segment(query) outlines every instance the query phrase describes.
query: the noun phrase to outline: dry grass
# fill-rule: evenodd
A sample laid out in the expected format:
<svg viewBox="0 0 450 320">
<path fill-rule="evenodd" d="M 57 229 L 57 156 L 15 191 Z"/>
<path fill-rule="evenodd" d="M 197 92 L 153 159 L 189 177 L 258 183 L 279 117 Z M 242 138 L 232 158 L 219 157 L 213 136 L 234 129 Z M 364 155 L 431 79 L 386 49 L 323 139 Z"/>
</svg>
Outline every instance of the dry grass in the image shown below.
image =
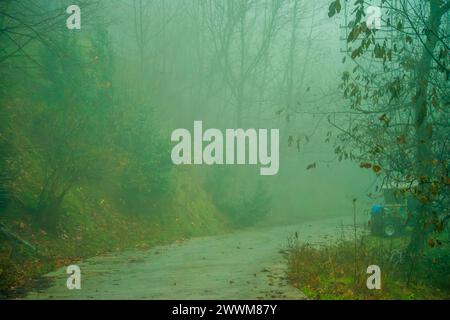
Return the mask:
<svg viewBox="0 0 450 320">
<path fill-rule="evenodd" d="M 289 239 L 289 248 L 287 256 L 289 268 L 288 276 L 292 284 L 304 293 L 311 299 L 450 299 L 450 280 L 448 271 L 450 266 L 450 247 L 429 249 L 426 255 L 422 257 L 421 262 L 410 268 L 410 264 L 406 263 L 402 253 L 407 241 L 406 238 L 387 239 L 368 236 L 359 236 L 351 241 L 342 239 L 335 244 L 326 247 L 303 244 L 295 237 Z M 368 290 L 366 283 L 369 276 L 366 272 L 369 265 L 378 265 L 381 269 L 382 286 L 381 290 Z"/>
</svg>

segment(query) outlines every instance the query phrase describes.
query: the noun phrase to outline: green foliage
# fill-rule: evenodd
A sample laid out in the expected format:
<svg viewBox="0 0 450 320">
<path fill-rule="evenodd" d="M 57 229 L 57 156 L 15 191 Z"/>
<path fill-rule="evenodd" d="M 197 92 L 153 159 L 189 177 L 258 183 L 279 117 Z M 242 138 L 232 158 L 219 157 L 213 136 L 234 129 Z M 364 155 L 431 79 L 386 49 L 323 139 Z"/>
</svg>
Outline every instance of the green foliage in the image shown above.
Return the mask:
<svg viewBox="0 0 450 320">
<path fill-rule="evenodd" d="M 430 249 L 426 251 L 426 259 L 413 263 L 405 258 L 402 253 L 404 248 L 407 244 L 407 239 L 387 239 L 367 237 L 364 236 L 353 241 L 342 239 L 335 241 L 335 244 L 323 247 L 302 243 L 299 238 L 290 238 L 287 255 L 288 265 L 288 276 L 292 284 L 300 290 L 310 299 L 380 299 L 384 300 L 395 299 L 449 299 L 450 289 L 444 269 L 449 268 L 450 258 L 450 247 L 447 245 L 438 249 Z M 368 290 L 365 282 L 369 276 L 366 272 L 368 265 L 379 265 L 381 272 L 381 290 Z"/>
<path fill-rule="evenodd" d="M 237 175 L 228 168 L 217 168 L 210 177 L 207 183 L 207 189 L 210 190 L 213 200 L 221 212 L 227 216 L 232 224 L 237 227 L 248 227 L 256 224 L 262 220 L 272 209 L 272 201 L 270 193 L 263 181 L 259 180 L 254 182 L 250 181 L 245 182 L 243 178 L 242 173 Z"/>
<path fill-rule="evenodd" d="M 328 15 L 330 18 L 333 17 L 336 13 L 340 13 L 341 9 L 342 9 L 341 5 L 340 0 L 335 0 L 330 4 L 329 9 Z"/>
<path fill-rule="evenodd" d="M 360 161 L 362 168 L 371 169 L 385 183 L 397 183 L 410 186 L 406 191 L 422 203 L 413 214 L 420 216 L 416 231 L 412 234 L 418 244 L 425 244 L 424 227 L 433 215 L 437 214 L 441 217 L 434 222 L 438 224 L 449 217 L 448 205 L 449 201 L 448 182 L 448 155 L 447 137 L 449 128 L 441 123 L 450 116 L 444 102 L 448 99 L 448 83 L 447 75 L 450 56 L 441 54 L 442 48 L 446 46 L 443 36 L 447 27 L 443 18 L 448 8 L 438 8 L 438 2 L 431 1 L 422 6 L 416 2 L 398 7 L 391 1 L 385 1 L 383 30 L 369 29 L 363 19 L 367 5 L 364 1 L 356 1 L 348 25 L 349 29 L 347 43 L 351 59 L 342 77 L 340 88 L 352 114 L 351 121 L 348 129 L 333 123 L 340 132 L 335 150 L 339 160 L 348 159 Z M 336 5 L 333 1 L 330 6 L 330 13 L 336 14 Z M 422 30 L 432 31 L 422 35 Z"/>
<path fill-rule="evenodd" d="M 94 30 L 81 37 L 54 34 L 52 51 L 46 46 L 37 47 L 40 68 L 39 73 L 34 76 L 10 113 L 9 125 L 5 130 L 6 140 L 12 144 L 16 152 L 2 172 L 14 176 L 14 183 L 7 188 L 27 212 L 32 214 L 36 222 L 49 232 L 61 232 L 64 214 L 66 216 L 65 198 L 76 189 L 94 185 L 105 186 L 113 194 L 121 194 L 116 199 L 128 212 L 137 208 L 147 213 L 152 200 L 158 195 L 165 191 L 169 174 L 168 143 L 163 143 L 154 117 L 146 105 L 140 105 L 138 100 L 126 99 L 120 88 L 115 88 L 114 55 L 107 31 L 99 24 Z"/>
<path fill-rule="evenodd" d="M 0 141 L 0 213 L 5 209 L 11 200 L 8 186 L 11 182 L 7 169 L 7 165 L 8 149 L 6 144 L 4 141 Z"/>
</svg>

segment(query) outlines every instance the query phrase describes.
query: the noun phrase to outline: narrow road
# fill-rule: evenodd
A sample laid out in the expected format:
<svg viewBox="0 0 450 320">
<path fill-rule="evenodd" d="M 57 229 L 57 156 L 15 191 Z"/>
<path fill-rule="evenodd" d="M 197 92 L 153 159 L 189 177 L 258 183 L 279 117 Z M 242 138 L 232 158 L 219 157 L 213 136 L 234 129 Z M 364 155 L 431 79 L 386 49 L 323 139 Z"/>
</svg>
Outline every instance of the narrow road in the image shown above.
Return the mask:
<svg viewBox="0 0 450 320">
<path fill-rule="evenodd" d="M 81 290 L 68 290 L 66 286 L 67 275 L 65 267 L 45 276 L 51 283 L 50 287 L 36 289 L 27 295 L 25 299 L 303 299 L 304 297 L 299 291 L 288 284 L 285 274 L 286 266 L 281 250 L 286 247 L 288 237 L 297 232 L 302 241 L 313 243 L 323 242 L 329 243 L 342 234 L 342 224 L 349 233 L 350 219 L 328 219 L 291 226 L 275 227 L 244 231 L 220 236 L 196 238 L 178 244 L 156 247 L 147 251 L 130 251 L 91 258 L 79 264 L 81 271 Z"/>
</svg>

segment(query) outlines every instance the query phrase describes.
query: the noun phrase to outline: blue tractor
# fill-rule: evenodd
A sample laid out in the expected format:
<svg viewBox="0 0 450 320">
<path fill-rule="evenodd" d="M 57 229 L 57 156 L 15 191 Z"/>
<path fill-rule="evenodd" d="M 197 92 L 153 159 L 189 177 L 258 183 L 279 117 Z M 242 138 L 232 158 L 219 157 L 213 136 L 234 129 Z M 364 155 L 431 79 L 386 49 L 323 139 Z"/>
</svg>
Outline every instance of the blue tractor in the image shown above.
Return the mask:
<svg viewBox="0 0 450 320">
<path fill-rule="evenodd" d="M 404 233 L 407 228 L 413 224 L 413 214 L 416 203 L 414 199 L 407 197 L 404 188 L 390 186 L 382 187 L 383 201 L 384 202 L 372 205 L 369 216 L 369 228 L 372 234 L 381 236 L 392 237 Z"/>
</svg>

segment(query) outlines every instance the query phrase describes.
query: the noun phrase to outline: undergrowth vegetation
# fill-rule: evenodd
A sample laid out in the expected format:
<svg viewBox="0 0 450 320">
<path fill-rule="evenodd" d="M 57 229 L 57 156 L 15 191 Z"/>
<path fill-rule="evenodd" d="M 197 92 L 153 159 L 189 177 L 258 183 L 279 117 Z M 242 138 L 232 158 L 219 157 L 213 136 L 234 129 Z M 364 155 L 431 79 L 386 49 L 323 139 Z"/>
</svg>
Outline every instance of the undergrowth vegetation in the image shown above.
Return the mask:
<svg viewBox="0 0 450 320">
<path fill-rule="evenodd" d="M 390 239 L 365 235 L 361 235 L 352 240 L 342 237 L 336 241 L 334 245 L 317 245 L 301 242 L 298 236 L 290 237 L 287 254 L 288 266 L 288 275 L 290 282 L 310 299 L 324 299 L 328 300 L 341 299 L 357 300 L 362 299 L 395 299 L 450 299 L 450 245 L 447 236 L 440 246 L 426 249 L 423 254 L 415 261 L 409 261 L 403 253 L 408 243 L 407 237 L 390 238 Z M 366 269 L 372 265 L 378 265 L 381 270 L 381 290 L 369 290 L 366 283 L 369 276 Z"/>
<path fill-rule="evenodd" d="M 9 232 L 19 237 L 19 240 L 6 236 L 2 231 L 0 241 L 0 297 L 17 297 L 40 276 L 52 270 L 96 255 L 129 249 L 148 249 L 154 245 L 182 240 L 190 237 L 222 233 L 228 229 L 228 221 L 215 207 L 204 190 L 200 181 L 192 170 L 180 169 L 173 170 L 169 177 L 167 195 L 161 195 L 158 202 L 154 202 L 153 206 L 147 206 L 148 213 L 132 213 L 123 211 L 123 207 L 117 205 L 117 200 L 103 191 L 87 188 L 76 189 L 67 195 L 61 209 L 62 218 L 56 233 L 50 232 L 22 207 L 10 206 L 3 216 L 2 228 L 7 227 Z"/>
</svg>

